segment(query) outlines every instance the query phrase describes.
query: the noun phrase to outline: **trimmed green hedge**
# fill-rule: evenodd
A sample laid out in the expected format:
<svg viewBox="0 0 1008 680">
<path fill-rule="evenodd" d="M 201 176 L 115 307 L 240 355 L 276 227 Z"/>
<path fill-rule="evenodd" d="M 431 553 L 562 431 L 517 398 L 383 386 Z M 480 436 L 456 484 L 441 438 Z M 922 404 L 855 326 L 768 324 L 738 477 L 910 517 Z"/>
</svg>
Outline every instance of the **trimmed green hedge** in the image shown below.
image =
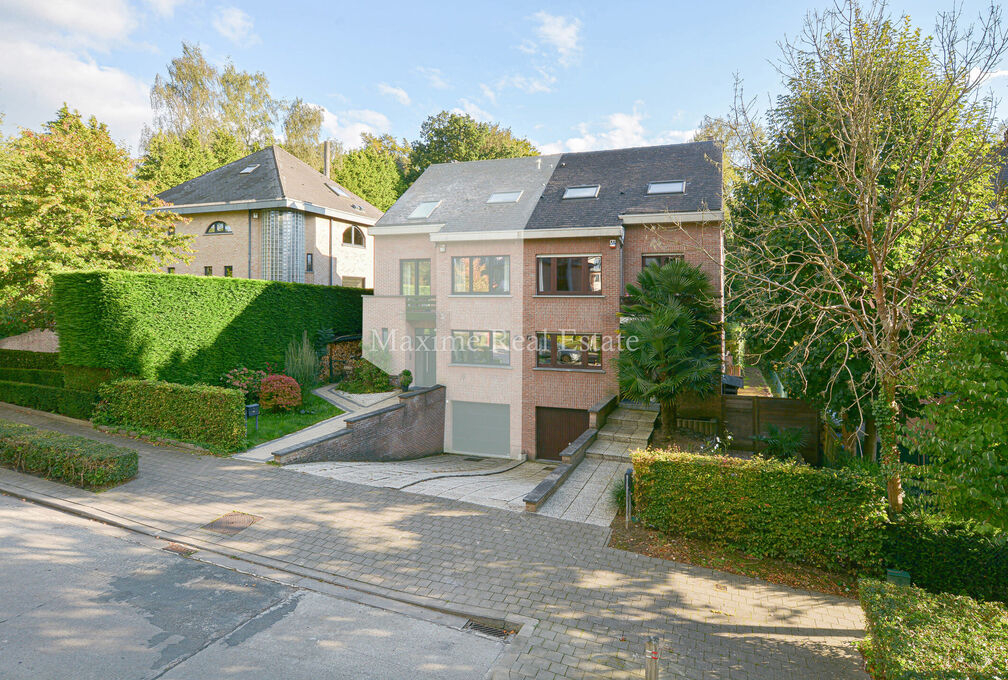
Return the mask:
<svg viewBox="0 0 1008 680">
<path fill-rule="evenodd" d="M 847 470 L 826 470 L 793 463 L 759 459 L 745 460 L 682 453 L 675 451 L 648 451 L 632 454 L 635 475 L 634 500 L 637 515 L 647 525 L 670 534 L 702 539 L 756 556 L 781 558 L 829 569 L 878 571 L 882 566 L 882 545 L 887 507 L 873 478 Z"/>
<path fill-rule="evenodd" d="M 79 419 L 90 419 L 97 396 L 94 392 L 81 391 L 43 385 L 0 380 L 0 401 L 19 405 L 34 409 L 58 413 Z"/>
<path fill-rule="evenodd" d="M 307 330 L 311 338 L 319 329 L 333 329 L 337 335 L 361 333 L 363 291 L 359 289 L 231 278 L 138 273 L 121 271 L 67 272 L 53 276 L 53 301 L 60 342 L 60 363 L 65 365 L 109 369 L 116 374 L 188 384 L 203 383 L 216 384 L 226 371 L 241 366 L 256 369 L 283 365 L 286 345 Z"/>
<path fill-rule="evenodd" d="M 859 585 L 859 596 L 865 615 L 868 636 L 859 644 L 872 677 L 888 680 L 921 680 L 927 678 L 983 680 L 1008 678 L 1008 608 L 1000 604 L 979 602 L 968 597 L 945 594 L 934 594 L 912 586 L 901 586 L 865 578 Z"/>
<path fill-rule="evenodd" d="M 64 387 L 64 377 L 62 372 L 57 370 L 39 369 L 11 368 L 6 368 L 0 367 L 0 380 L 41 385 L 53 387 Z"/>
<path fill-rule="evenodd" d="M 0 367 L 51 370 L 59 370 L 58 353 L 26 351 L 26 350 L 0 349 Z"/>
<path fill-rule="evenodd" d="M 909 572 L 915 585 L 934 592 L 946 592 L 970 596 L 982 600 L 994 600 L 1008 602 L 1008 536 L 997 537 L 980 533 L 966 525 L 943 520 L 937 517 L 905 515 L 892 522 L 887 528 L 884 549 L 886 566 Z"/>
<path fill-rule="evenodd" d="M 21 424 L 0 420 L 0 465 L 88 489 L 104 488 L 124 482 L 136 476 L 138 469 L 138 456 L 135 451 L 75 436 L 41 430 Z"/>
<path fill-rule="evenodd" d="M 101 400 L 95 410 L 93 421 L 100 424 L 133 428 L 201 445 L 217 453 L 225 453 L 240 449 L 245 443 L 244 396 L 239 390 L 205 385 L 184 385 L 171 383 L 130 379 L 103 384 L 98 389 Z"/>
<path fill-rule="evenodd" d="M 64 378 L 64 383 L 67 388 L 85 391 L 96 392 L 98 386 L 106 382 L 112 381 L 114 377 L 108 369 L 100 368 L 84 367 L 64 365 L 62 371 Z"/>
</svg>

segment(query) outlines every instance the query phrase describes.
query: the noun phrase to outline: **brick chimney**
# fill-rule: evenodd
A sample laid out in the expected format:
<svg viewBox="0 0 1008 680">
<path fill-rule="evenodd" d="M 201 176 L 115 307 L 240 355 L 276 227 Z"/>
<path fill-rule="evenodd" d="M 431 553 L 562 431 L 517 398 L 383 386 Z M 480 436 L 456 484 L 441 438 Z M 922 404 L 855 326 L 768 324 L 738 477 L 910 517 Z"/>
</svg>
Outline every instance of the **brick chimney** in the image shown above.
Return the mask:
<svg viewBox="0 0 1008 680">
<path fill-rule="evenodd" d="M 323 144 L 323 173 L 327 179 L 330 177 L 330 167 L 331 145 L 330 141 L 326 140 Z"/>
</svg>

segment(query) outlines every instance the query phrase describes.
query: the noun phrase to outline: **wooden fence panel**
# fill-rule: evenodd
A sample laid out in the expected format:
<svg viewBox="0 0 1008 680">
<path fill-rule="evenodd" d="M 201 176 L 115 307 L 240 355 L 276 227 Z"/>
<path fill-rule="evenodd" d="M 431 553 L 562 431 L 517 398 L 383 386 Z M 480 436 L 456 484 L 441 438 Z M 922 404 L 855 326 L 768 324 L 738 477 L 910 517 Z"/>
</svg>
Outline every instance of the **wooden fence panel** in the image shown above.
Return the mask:
<svg viewBox="0 0 1008 680">
<path fill-rule="evenodd" d="M 733 447 L 745 450 L 756 450 L 754 436 L 767 433 L 767 426 L 772 424 L 780 428 L 799 428 L 805 431 L 805 443 L 802 449 L 803 459 L 812 464 L 819 464 L 820 424 L 818 412 L 803 401 L 783 398 L 725 395 L 722 399 L 722 416 L 726 429 L 733 435 Z"/>
</svg>

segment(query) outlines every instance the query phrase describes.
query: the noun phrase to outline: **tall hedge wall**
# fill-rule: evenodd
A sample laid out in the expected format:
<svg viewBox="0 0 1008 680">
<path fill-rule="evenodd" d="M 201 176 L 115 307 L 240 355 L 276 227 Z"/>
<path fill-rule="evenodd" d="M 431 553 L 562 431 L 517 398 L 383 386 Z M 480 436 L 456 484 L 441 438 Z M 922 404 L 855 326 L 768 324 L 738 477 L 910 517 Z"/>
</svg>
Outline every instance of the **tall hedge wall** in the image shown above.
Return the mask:
<svg viewBox="0 0 1008 680">
<path fill-rule="evenodd" d="M 238 366 L 261 369 L 269 363 L 282 367 L 286 344 L 306 330 L 312 335 L 321 328 L 333 328 L 337 334 L 361 333 L 362 317 L 361 289 L 229 278 L 108 271 L 70 272 L 54 276 L 53 296 L 62 365 L 108 369 L 114 373 L 187 384 L 200 382 L 216 384 L 223 373 Z"/>
</svg>

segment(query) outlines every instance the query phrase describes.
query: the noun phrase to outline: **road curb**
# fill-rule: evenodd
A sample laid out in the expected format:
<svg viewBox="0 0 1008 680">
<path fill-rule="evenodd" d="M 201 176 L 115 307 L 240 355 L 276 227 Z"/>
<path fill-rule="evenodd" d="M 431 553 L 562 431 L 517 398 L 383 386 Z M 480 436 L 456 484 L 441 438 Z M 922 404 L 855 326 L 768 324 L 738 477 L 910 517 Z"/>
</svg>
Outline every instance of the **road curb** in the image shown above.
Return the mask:
<svg viewBox="0 0 1008 680">
<path fill-rule="evenodd" d="M 509 669 L 529 647 L 531 635 L 538 624 L 538 619 L 495 609 L 450 602 L 426 596 L 415 595 L 296 565 L 170 531 L 166 531 L 134 520 L 53 496 L 36 492 L 6 483 L 0 483 L 0 493 L 69 514 L 161 540 L 176 543 L 274 571 L 383 599 L 451 616 L 461 617 L 500 628 L 518 631 L 510 640 L 510 649 L 504 653 L 487 676 L 495 680 L 503 680 L 509 677 Z"/>
</svg>

